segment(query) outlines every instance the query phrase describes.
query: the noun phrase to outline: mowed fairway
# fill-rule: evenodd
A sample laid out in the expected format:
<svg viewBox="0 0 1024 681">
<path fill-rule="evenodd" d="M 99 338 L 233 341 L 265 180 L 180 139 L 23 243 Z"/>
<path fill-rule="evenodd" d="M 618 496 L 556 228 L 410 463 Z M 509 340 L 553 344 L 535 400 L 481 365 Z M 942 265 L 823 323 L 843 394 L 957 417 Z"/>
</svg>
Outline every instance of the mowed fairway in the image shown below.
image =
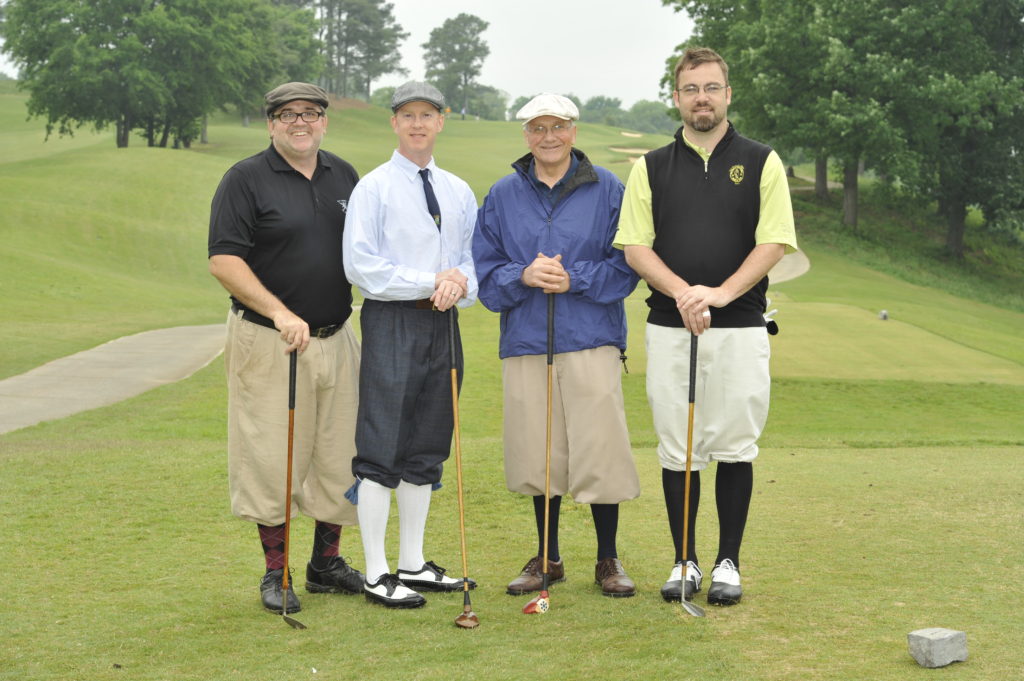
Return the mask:
<svg viewBox="0 0 1024 681">
<path fill-rule="evenodd" d="M 635 599 L 603 599 L 593 581 L 594 528 L 587 506 L 563 502 L 561 542 L 568 580 L 553 587 L 547 615 L 521 615 L 528 598 L 505 596 L 504 587 L 535 549 L 530 502 L 505 491 L 501 463 L 501 398 L 497 316 L 476 305 L 461 317 L 468 371 L 461 401 L 470 572 L 481 584 L 471 597 L 482 626 L 470 632 L 454 628 L 462 597 L 432 595 L 422 610 L 395 613 L 353 597 L 307 594 L 301 589 L 313 526 L 303 517 L 293 527 L 293 560 L 306 631 L 294 630 L 260 609 L 257 586 L 263 562 L 254 527 L 231 517 L 227 499 L 223 363 L 219 360 L 187 379 L 120 404 L 0 436 L 0 546 L 4 547 L 6 596 L 0 628 L 0 680 L 136 680 L 655 679 L 873 680 L 1018 678 L 1024 659 L 1019 651 L 1024 465 L 1024 315 L 914 286 L 811 249 L 808 275 L 770 288 L 782 332 L 773 339 L 773 403 L 755 474 L 755 493 L 742 559 L 745 595 L 742 604 L 695 620 L 657 595 L 672 559 L 645 389 L 643 331 L 645 289 L 629 298 L 630 350 L 624 386 L 643 495 L 621 508 L 619 553 L 640 591 Z M 0 145 L 0 330 L 4 339 L 0 379 L 124 334 L 171 325 L 221 322 L 227 297 L 205 270 L 209 198 L 225 168 L 267 142 L 260 126 L 243 128 L 225 116 L 211 127 L 211 145 L 190 151 L 114 147 L 109 134 L 40 143 L 39 122 L 23 122 L 24 97 L 0 89 Z M 479 197 L 525 148 L 515 124 L 451 120 L 438 143 L 438 162 L 467 178 Z M 368 109 L 332 112 L 327 145 L 366 173 L 393 149 L 386 111 Z M 967 631 L 970 659 L 939 671 L 920 669 L 907 653 L 906 633 L 932 625 Z M 427 557 L 459 573 L 455 472 L 450 467 L 428 522 Z M 624 138 L 616 130 L 582 125 L 578 146 L 624 177 L 627 157 L 607 147 L 661 144 L 662 137 Z M 710 567 L 717 543 L 712 473 L 705 476 L 697 539 L 703 566 Z M 363 566 L 358 530 L 345 530 L 341 552 Z"/>
</svg>

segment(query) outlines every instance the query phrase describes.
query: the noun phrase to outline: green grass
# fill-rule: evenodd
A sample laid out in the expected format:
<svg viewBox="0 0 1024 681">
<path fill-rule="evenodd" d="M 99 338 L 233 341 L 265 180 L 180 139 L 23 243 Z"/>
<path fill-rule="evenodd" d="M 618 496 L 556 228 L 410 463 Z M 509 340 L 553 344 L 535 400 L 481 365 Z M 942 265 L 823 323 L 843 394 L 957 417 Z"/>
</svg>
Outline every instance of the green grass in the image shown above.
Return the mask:
<svg viewBox="0 0 1024 681">
<path fill-rule="evenodd" d="M 560 537 L 569 580 L 553 588 L 551 613 L 528 618 L 518 612 L 527 599 L 503 593 L 534 547 L 531 504 L 505 490 L 501 466 L 501 399 L 497 317 L 476 305 L 461 317 L 468 373 L 461 401 L 470 567 L 482 586 L 472 594 L 481 629 L 461 632 L 451 624 L 461 610 L 460 596 L 431 596 L 424 610 L 397 613 L 367 604 L 361 597 L 301 595 L 306 632 L 296 632 L 259 609 L 257 587 L 263 561 L 254 528 L 231 517 L 226 492 L 224 378 L 220 359 L 189 378 L 116 405 L 0 436 L 0 544 L 5 548 L 8 597 L 1 630 L 0 679 L 148 680 L 519 679 L 529 678 L 846 680 L 962 679 L 1000 681 L 1018 675 L 1022 523 L 1024 364 L 1024 314 L 1006 301 L 956 292 L 992 289 L 993 283 L 966 267 L 937 278 L 901 239 L 883 248 L 866 236 L 846 236 L 829 222 L 831 207 L 798 201 L 800 238 L 813 264 L 807 276 L 769 289 L 782 331 L 772 342 L 773 401 L 755 474 L 755 494 L 743 552 L 745 601 L 695 621 L 657 595 L 671 562 L 651 420 L 644 392 L 643 290 L 628 299 L 630 372 L 624 379 L 629 425 L 644 493 L 621 508 L 619 551 L 640 592 L 634 599 L 603 599 L 592 581 L 594 538 L 589 509 L 566 499 Z M 205 266 L 206 219 L 212 189 L 228 165 L 267 144 L 261 125 L 243 128 L 226 115 L 213 121 L 210 144 L 190 152 L 142 148 L 115 150 L 108 135 L 28 141 L 40 128 L 15 110 L 24 97 L 0 88 L 0 118 L 22 133 L 0 139 L 17 152 L 0 159 L 0 328 L 6 341 L 0 378 L 126 333 L 179 324 L 221 322 L 226 300 Z M 439 163 L 465 176 L 479 196 L 525 149 L 515 124 L 451 120 L 438 147 Z M 393 146 L 384 111 L 372 109 L 334 113 L 327 145 L 365 172 L 386 158 Z M 906 633 L 934 625 L 967 631 L 970 659 L 938 672 L 918 668 L 906 651 Z M 427 535 L 427 556 L 459 572 L 454 477 L 434 497 Z M 578 144 L 597 161 L 625 175 L 628 155 L 608 148 L 657 146 L 664 138 L 626 138 L 614 130 L 582 125 Z M 712 560 L 716 541 L 712 472 L 707 475 L 696 534 L 703 563 Z M 311 532 L 311 521 L 299 518 L 293 532 L 299 586 Z M 357 530 L 346 530 L 341 551 L 363 565 Z M 881 250 L 889 254 L 879 271 L 864 266 Z M 396 556 L 397 517 L 392 517 L 389 556 Z"/>
</svg>

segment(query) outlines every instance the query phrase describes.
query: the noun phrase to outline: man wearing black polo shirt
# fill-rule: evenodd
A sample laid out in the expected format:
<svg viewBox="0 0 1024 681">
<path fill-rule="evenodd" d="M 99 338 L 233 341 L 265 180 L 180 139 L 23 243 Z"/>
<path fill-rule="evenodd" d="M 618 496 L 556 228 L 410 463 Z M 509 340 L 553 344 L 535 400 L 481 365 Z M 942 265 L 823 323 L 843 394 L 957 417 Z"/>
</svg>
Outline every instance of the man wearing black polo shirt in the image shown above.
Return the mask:
<svg viewBox="0 0 1024 681">
<path fill-rule="evenodd" d="M 350 324 L 352 294 L 341 264 L 342 237 L 347 202 L 358 177 L 352 165 L 319 147 L 327 129 L 327 93 L 315 85 L 292 82 L 266 93 L 267 124 L 272 144 L 265 150 L 234 165 L 223 177 L 212 202 L 209 239 L 209 270 L 231 295 L 225 356 L 228 384 L 229 491 L 234 515 L 258 524 L 267 569 L 260 585 L 262 605 L 271 612 L 281 613 L 283 566 L 289 353 L 299 352 L 294 419 L 294 462 L 292 498 L 299 511 L 316 520 L 312 556 L 306 571 L 307 592 L 357 593 L 362 590 L 362 575 L 337 554 L 342 526 L 356 524 L 356 509 L 342 496 L 355 479 L 351 475 L 358 396 L 359 346 Z M 299 601 L 289 585 L 287 612 L 300 611 Z"/>
</svg>

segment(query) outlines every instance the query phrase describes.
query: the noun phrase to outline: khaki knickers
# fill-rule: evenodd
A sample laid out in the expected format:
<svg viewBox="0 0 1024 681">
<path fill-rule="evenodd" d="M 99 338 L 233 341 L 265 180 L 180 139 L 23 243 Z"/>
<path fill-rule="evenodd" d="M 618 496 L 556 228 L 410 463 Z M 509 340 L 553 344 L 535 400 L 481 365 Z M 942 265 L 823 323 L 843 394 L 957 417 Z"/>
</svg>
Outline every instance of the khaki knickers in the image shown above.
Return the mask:
<svg viewBox="0 0 1024 681">
<path fill-rule="evenodd" d="M 230 313 L 228 321 L 225 361 L 228 383 L 228 475 L 232 512 L 238 517 L 266 525 L 281 525 L 285 518 L 285 488 L 287 460 L 289 359 L 278 331 L 243 320 L 238 313 Z M 358 403 L 359 345 L 349 321 L 338 332 L 326 339 L 311 338 L 308 348 L 298 357 L 294 422 L 292 508 L 314 519 L 342 525 L 357 524 L 356 509 L 342 495 L 354 482 L 350 464 L 355 454 L 354 435 Z"/>
<path fill-rule="evenodd" d="M 628 436 L 621 384 L 621 366 L 618 348 L 607 346 L 598 348 L 554 355 L 552 389 L 553 399 L 551 485 L 551 495 L 571 494 L 578 503 L 616 504 L 639 496 L 639 482 Z M 544 494 L 547 373 L 546 355 L 529 355 L 503 359 L 505 472 L 508 490 L 533 496 Z"/>
</svg>

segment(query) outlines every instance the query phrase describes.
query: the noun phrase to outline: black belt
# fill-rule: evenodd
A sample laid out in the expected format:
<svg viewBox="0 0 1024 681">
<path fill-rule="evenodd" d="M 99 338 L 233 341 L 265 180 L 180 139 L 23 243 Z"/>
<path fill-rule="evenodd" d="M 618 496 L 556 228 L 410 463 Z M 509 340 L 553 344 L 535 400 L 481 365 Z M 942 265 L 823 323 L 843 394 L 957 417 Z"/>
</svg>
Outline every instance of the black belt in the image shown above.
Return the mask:
<svg viewBox="0 0 1024 681">
<path fill-rule="evenodd" d="M 235 313 L 242 311 L 242 319 L 267 328 L 276 330 L 276 327 L 271 320 L 250 310 L 242 308 L 236 304 L 232 304 L 232 309 Z M 324 339 L 329 338 L 342 328 L 343 324 L 334 324 L 310 329 L 310 337 L 315 338 Z"/>
<path fill-rule="evenodd" d="M 436 310 L 436 308 L 430 299 L 419 299 L 421 300 L 401 301 L 373 301 L 373 302 L 385 305 L 389 305 L 412 308 L 423 310 Z"/>
</svg>

